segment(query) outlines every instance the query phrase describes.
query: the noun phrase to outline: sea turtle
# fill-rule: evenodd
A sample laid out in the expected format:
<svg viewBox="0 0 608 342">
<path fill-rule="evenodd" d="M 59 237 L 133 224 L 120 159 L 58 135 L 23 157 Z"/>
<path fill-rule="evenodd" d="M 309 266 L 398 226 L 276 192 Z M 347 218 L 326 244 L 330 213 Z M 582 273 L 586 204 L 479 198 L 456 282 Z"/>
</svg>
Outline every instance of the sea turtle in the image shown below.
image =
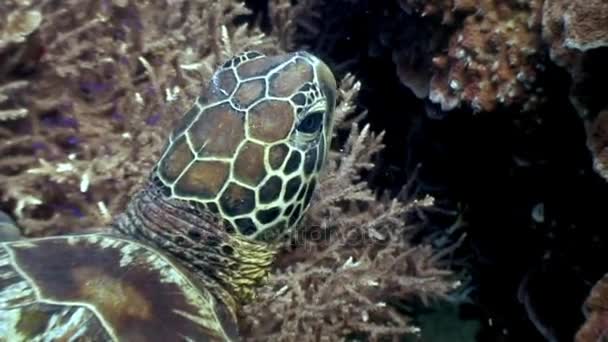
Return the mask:
<svg viewBox="0 0 608 342">
<path fill-rule="evenodd" d="M 269 56 L 256 52 L 247 52 L 234 57 L 219 68 L 202 94 L 170 134 L 169 140 L 146 185 L 134 195 L 126 209 L 111 226 L 94 233 L 5 241 L 0 243 L 0 337 L 10 341 L 28 341 L 119 340 L 123 341 L 238 340 L 236 312 L 240 304 L 252 298 L 254 287 L 267 277 L 279 237 L 297 226 L 308 206 L 330 142 L 336 95 L 336 82 L 329 68 L 321 60 L 306 52 Z M 3 225 L 7 227 L 8 217 L 2 217 Z"/>
</svg>

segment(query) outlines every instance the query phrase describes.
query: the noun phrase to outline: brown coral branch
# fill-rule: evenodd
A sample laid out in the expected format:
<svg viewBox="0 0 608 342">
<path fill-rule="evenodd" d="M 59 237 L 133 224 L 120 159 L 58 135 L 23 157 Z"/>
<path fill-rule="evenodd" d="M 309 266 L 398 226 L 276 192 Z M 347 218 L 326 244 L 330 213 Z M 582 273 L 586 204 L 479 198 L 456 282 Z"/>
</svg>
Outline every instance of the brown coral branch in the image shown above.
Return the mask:
<svg viewBox="0 0 608 342">
<path fill-rule="evenodd" d="M 0 195 L 3 199 L 1 206 L 18 214 L 19 222 L 38 234 L 73 230 L 103 224 L 107 215 L 121 211 L 130 193 L 147 175 L 156 159 L 171 123 L 185 111 L 215 67 L 226 59 L 229 53 L 238 53 L 244 49 L 255 48 L 271 53 L 276 51 L 276 40 L 262 34 L 258 29 L 234 24 L 236 18 L 249 11 L 241 2 L 201 0 L 192 1 L 156 0 L 144 3 L 133 1 L 90 1 L 70 0 L 61 2 L 38 0 L 25 5 L 11 0 L 0 3 L 0 16 L 27 12 L 34 8 L 43 16 L 35 35 L 19 43 L 20 58 L 14 60 L 0 48 L 0 111 L 12 117 L 27 107 L 28 115 L 10 126 L 0 126 L 2 162 L 0 166 Z M 7 79 L 8 75 L 24 75 L 16 79 Z M 38 160 L 43 160 L 51 166 L 47 168 Z M 24 63 L 28 69 L 25 73 L 21 69 Z M 58 192 L 61 196 L 49 195 Z"/>
</svg>

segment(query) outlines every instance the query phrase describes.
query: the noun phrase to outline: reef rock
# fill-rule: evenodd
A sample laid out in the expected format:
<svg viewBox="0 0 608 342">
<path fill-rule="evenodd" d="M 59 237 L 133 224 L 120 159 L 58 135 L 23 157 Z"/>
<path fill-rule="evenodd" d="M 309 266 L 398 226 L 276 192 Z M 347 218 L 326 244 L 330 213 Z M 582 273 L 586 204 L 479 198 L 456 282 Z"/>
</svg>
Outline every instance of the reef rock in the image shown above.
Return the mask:
<svg viewBox="0 0 608 342">
<path fill-rule="evenodd" d="M 568 71 L 571 77 L 570 100 L 579 114 L 586 122 L 588 146 L 594 158 L 594 167 L 599 174 L 608 179 L 608 101 L 604 86 L 597 86 L 603 84 L 608 76 L 608 67 L 605 62 L 608 57 L 608 1 L 602 0 L 545 0 L 543 8 L 543 17 L 542 21 L 543 37 L 550 49 L 550 56 L 554 63 Z"/>
</svg>

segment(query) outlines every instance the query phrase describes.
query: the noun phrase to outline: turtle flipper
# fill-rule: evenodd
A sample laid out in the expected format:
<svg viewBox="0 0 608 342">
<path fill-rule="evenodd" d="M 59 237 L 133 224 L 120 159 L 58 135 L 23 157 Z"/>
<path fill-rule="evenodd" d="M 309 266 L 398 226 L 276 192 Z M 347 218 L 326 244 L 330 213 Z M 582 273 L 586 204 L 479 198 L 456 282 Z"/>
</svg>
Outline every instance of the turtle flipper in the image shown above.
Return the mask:
<svg viewBox="0 0 608 342">
<path fill-rule="evenodd" d="M 0 242 L 7 241 L 12 241 L 21 239 L 23 237 L 18 227 L 14 221 L 6 212 L 0 211 Z"/>
<path fill-rule="evenodd" d="M 0 322 L 0 341 L 57 341 L 61 340 L 112 341 L 173 341 L 177 340 L 202 341 L 227 341 L 238 340 L 235 314 L 219 294 L 177 265 L 174 261 L 147 245 L 116 236 L 100 234 L 83 234 L 79 235 L 48 237 L 0 243 Z"/>
</svg>

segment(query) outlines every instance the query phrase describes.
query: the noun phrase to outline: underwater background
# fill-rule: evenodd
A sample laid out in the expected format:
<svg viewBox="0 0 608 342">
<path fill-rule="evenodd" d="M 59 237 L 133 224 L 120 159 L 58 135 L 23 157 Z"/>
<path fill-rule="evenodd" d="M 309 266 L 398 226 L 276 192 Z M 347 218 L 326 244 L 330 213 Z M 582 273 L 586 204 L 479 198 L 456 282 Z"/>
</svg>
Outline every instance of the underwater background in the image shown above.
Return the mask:
<svg viewBox="0 0 608 342">
<path fill-rule="evenodd" d="M 325 60 L 340 81 L 336 137 L 326 173 L 296 238 L 286 240 L 271 276 L 254 301 L 242 308 L 240 321 L 243 340 L 472 341 L 599 341 L 606 338 L 608 315 L 607 242 L 605 205 L 608 194 L 608 99 L 605 82 L 608 77 L 608 2 L 604 0 L 266 0 L 236 1 L 230 0 L 4 0 L 0 2 L 0 209 L 12 215 L 27 236 L 45 236 L 85 231 L 106 225 L 121 211 L 157 161 L 168 129 L 188 108 L 216 67 L 238 52 L 257 50 L 270 54 L 305 49 Z"/>
</svg>

